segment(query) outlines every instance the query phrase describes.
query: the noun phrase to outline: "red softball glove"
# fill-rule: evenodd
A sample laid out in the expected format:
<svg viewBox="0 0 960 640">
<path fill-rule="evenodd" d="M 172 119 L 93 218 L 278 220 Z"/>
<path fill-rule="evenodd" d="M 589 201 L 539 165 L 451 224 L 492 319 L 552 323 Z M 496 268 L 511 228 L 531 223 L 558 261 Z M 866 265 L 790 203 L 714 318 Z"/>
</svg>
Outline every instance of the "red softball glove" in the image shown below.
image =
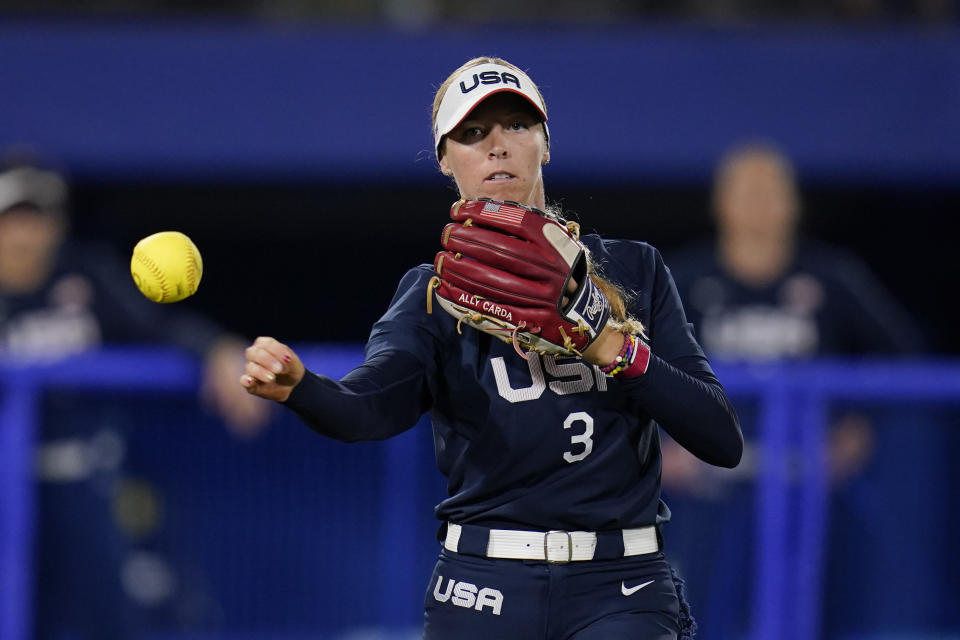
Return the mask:
<svg viewBox="0 0 960 640">
<path fill-rule="evenodd" d="M 444 250 L 436 255 L 434 266 L 437 275 L 430 283 L 441 307 L 461 322 L 513 344 L 521 354 L 520 347 L 544 353 L 580 355 L 601 332 L 610 317 L 610 303 L 587 274 L 587 249 L 579 240 L 575 229 L 569 229 L 538 209 L 514 203 L 482 199 L 459 201 L 452 206 L 450 216 L 455 221 L 444 228 L 441 239 Z M 576 290 L 569 292 L 568 285 L 575 282 Z M 428 294 L 428 312 L 432 297 Z"/>
</svg>

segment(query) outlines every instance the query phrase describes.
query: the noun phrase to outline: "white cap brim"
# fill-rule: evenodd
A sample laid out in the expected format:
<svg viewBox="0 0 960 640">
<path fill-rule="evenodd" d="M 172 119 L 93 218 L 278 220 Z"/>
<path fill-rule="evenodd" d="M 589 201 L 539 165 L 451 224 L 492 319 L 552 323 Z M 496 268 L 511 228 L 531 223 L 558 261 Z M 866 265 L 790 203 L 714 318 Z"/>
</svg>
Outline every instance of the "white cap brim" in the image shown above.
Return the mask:
<svg viewBox="0 0 960 640">
<path fill-rule="evenodd" d="M 495 63 L 485 63 L 468 68 L 451 81 L 441 101 L 438 111 L 434 130 L 435 148 L 438 152 L 441 139 L 458 126 L 478 104 L 495 93 L 511 92 L 526 98 L 546 123 L 547 117 L 545 105 L 536 86 L 526 74 L 514 68 Z M 544 123 L 545 134 L 548 131 Z"/>
<path fill-rule="evenodd" d="M 11 169 L 0 175 L 0 212 L 4 212 L 18 204 L 31 204 L 42 210 L 52 213 L 61 213 L 64 207 L 67 195 L 66 183 L 59 175 L 53 172 L 24 166 Z"/>
</svg>

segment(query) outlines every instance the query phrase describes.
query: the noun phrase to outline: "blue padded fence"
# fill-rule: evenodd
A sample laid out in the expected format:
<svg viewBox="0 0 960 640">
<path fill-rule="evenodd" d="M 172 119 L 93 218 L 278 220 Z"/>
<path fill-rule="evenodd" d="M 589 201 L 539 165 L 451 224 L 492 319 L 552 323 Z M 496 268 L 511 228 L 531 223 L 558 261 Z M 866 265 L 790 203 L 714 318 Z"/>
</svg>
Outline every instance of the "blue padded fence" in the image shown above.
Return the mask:
<svg viewBox="0 0 960 640">
<path fill-rule="evenodd" d="M 0 638 L 15 640 L 33 638 L 38 485 L 33 481 L 34 445 L 49 394 L 96 395 L 101 406 L 138 401 L 129 416 L 142 416 L 141 437 L 144 449 L 164 449 L 166 441 L 177 441 L 171 452 L 183 470 L 167 469 L 157 477 L 197 484 L 216 475 L 240 496 L 202 495 L 203 487 L 190 486 L 170 491 L 171 502 L 181 495 L 194 499 L 182 518 L 210 515 L 209 532 L 244 508 L 255 512 L 224 524 L 252 535 L 250 550 L 229 540 L 202 540 L 206 530 L 195 531 L 192 552 L 207 559 L 221 549 L 233 559 L 209 561 L 213 564 L 261 564 L 259 583 L 248 588 L 280 591 L 263 595 L 285 603 L 283 616 L 244 619 L 251 600 L 221 605 L 218 614 L 187 630 L 197 638 L 333 637 L 359 627 L 402 630 L 416 628 L 432 555 L 435 551 L 430 506 L 439 496 L 443 482 L 432 468 L 432 441 L 424 419 L 415 430 L 386 442 L 343 445 L 315 437 L 288 415 L 278 414 L 272 438 L 236 446 L 217 431 L 180 423 L 194 411 L 197 425 L 216 422 L 200 415 L 193 401 L 199 378 L 198 363 L 182 353 L 155 349 L 110 349 L 42 366 L 0 365 L 0 567 Z M 828 498 L 824 444 L 830 404 L 846 400 L 881 407 L 893 403 L 923 406 L 960 402 L 960 363 L 953 361 L 829 361 L 790 365 L 719 364 L 716 371 L 735 403 L 748 399 L 757 403 L 759 461 L 752 571 L 749 634 L 751 639 L 813 640 L 819 637 Z M 338 377 L 362 360 L 361 348 L 328 345 L 303 348 L 304 360 L 318 371 Z M 277 528 L 258 533 L 258 509 L 272 503 L 289 512 L 299 531 L 292 533 Z M 307 481 L 293 488 L 282 484 L 260 487 L 261 478 L 278 477 L 299 464 Z M 233 469 L 219 462 L 220 448 L 228 448 L 249 468 Z M 263 548 L 274 538 L 289 546 L 286 567 L 276 566 L 283 553 Z M 349 539 L 367 554 L 330 547 L 329 540 Z M 307 594 L 283 593 L 283 580 L 317 590 Z M 210 455 L 212 470 L 194 473 L 189 465 Z M 151 416 L 150 406 L 170 403 L 169 416 Z M 161 624 L 154 637 L 186 637 Z M 341 485 L 323 485 L 336 473 L 346 477 Z M 296 556 L 315 545 L 314 558 Z M 193 437 L 205 451 L 190 450 Z M 363 600 L 355 616 L 346 610 Z M 277 628 L 284 618 L 300 622 Z M 802 465 L 790 462 L 798 451 Z"/>
</svg>

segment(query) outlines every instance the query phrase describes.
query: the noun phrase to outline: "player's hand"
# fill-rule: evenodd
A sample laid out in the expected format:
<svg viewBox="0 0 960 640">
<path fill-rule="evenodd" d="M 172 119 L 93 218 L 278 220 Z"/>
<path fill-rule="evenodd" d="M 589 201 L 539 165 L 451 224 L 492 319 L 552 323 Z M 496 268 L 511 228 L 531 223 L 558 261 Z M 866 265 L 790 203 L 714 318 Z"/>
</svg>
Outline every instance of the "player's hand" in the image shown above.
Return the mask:
<svg viewBox="0 0 960 640">
<path fill-rule="evenodd" d="M 300 359 L 292 349 L 271 337 L 259 337 L 245 351 L 246 360 L 245 373 L 240 379 L 241 384 L 250 394 L 279 402 L 286 401 L 294 388 L 304 377 L 305 369 Z"/>
<path fill-rule="evenodd" d="M 245 439 L 250 439 L 256 436 L 266 428 L 269 422 L 271 405 L 248 394 L 234 383 L 236 374 L 244 365 L 244 350 L 246 343 L 238 338 L 224 337 L 215 342 L 206 354 L 201 394 L 205 404 L 221 416 L 228 430 L 236 436 Z"/>
</svg>

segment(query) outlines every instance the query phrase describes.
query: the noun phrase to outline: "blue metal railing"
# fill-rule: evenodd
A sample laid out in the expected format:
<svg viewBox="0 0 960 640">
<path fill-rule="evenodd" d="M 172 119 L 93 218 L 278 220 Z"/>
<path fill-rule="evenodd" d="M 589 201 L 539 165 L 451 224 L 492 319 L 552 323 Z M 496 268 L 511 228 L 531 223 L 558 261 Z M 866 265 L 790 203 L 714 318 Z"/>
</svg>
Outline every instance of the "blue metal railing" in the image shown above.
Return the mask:
<svg viewBox="0 0 960 640">
<path fill-rule="evenodd" d="M 822 562 L 827 514 L 827 488 L 823 448 L 828 403 L 838 400 L 960 402 L 960 363 L 953 361 L 823 361 L 800 364 L 717 364 L 717 374 L 733 398 L 755 398 L 760 405 L 759 444 L 763 452 L 758 481 L 752 639 L 813 640 L 818 637 Z M 0 363 L 3 384 L 0 403 L 0 638 L 14 640 L 31 638 L 34 516 L 33 445 L 41 394 L 45 389 L 158 390 L 194 393 L 200 380 L 198 362 L 181 353 L 157 349 L 110 349 L 40 366 Z M 407 517 L 416 504 L 416 480 L 408 469 L 426 463 L 412 439 L 401 437 L 389 442 L 383 470 L 384 498 L 381 515 L 395 542 L 410 542 L 416 536 Z M 302 350 L 305 362 L 332 376 L 339 376 L 363 359 L 359 347 L 319 346 Z M 395 585 L 413 570 L 402 563 L 404 555 L 391 552 L 382 564 Z M 797 481 L 788 477 L 790 451 L 798 446 L 803 461 L 799 494 L 790 491 Z M 380 613 L 386 624 L 400 615 L 388 601 Z"/>
<path fill-rule="evenodd" d="M 198 364 L 183 354 L 151 349 L 131 351 L 107 351 L 76 356 L 51 364 L 29 366 L 15 363 L 0 363 L 2 379 L 2 399 L 0 403 L 0 560 L 4 569 L 0 574 L 0 639 L 27 640 L 32 637 L 33 549 L 34 521 L 33 448 L 40 394 L 47 387 L 171 390 L 184 391 L 198 388 Z"/>
<path fill-rule="evenodd" d="M 781 364 L 718 364 L 715 370 L 730 394 L 753 396 L 760 401 L 759 445 L 763 453 L 757 485 L 757 543 L 754 582 L 756 590 L 750 636 L 755 639 L 814 640 L 819 637 L 821 575 L 828 502 L 824 448 L 828 402 L 839 400 L 868 400 L 872 403 L 910 400 L 960 402 L 960 364 L 950 361 L 826 360 L 817 362 Z M 802 461 L 799 504 L 792 505 L 789 451 L 797 443 Z M 788 515 L 796 513 L 796 539 L 791 539 Z"/>
</svg>

